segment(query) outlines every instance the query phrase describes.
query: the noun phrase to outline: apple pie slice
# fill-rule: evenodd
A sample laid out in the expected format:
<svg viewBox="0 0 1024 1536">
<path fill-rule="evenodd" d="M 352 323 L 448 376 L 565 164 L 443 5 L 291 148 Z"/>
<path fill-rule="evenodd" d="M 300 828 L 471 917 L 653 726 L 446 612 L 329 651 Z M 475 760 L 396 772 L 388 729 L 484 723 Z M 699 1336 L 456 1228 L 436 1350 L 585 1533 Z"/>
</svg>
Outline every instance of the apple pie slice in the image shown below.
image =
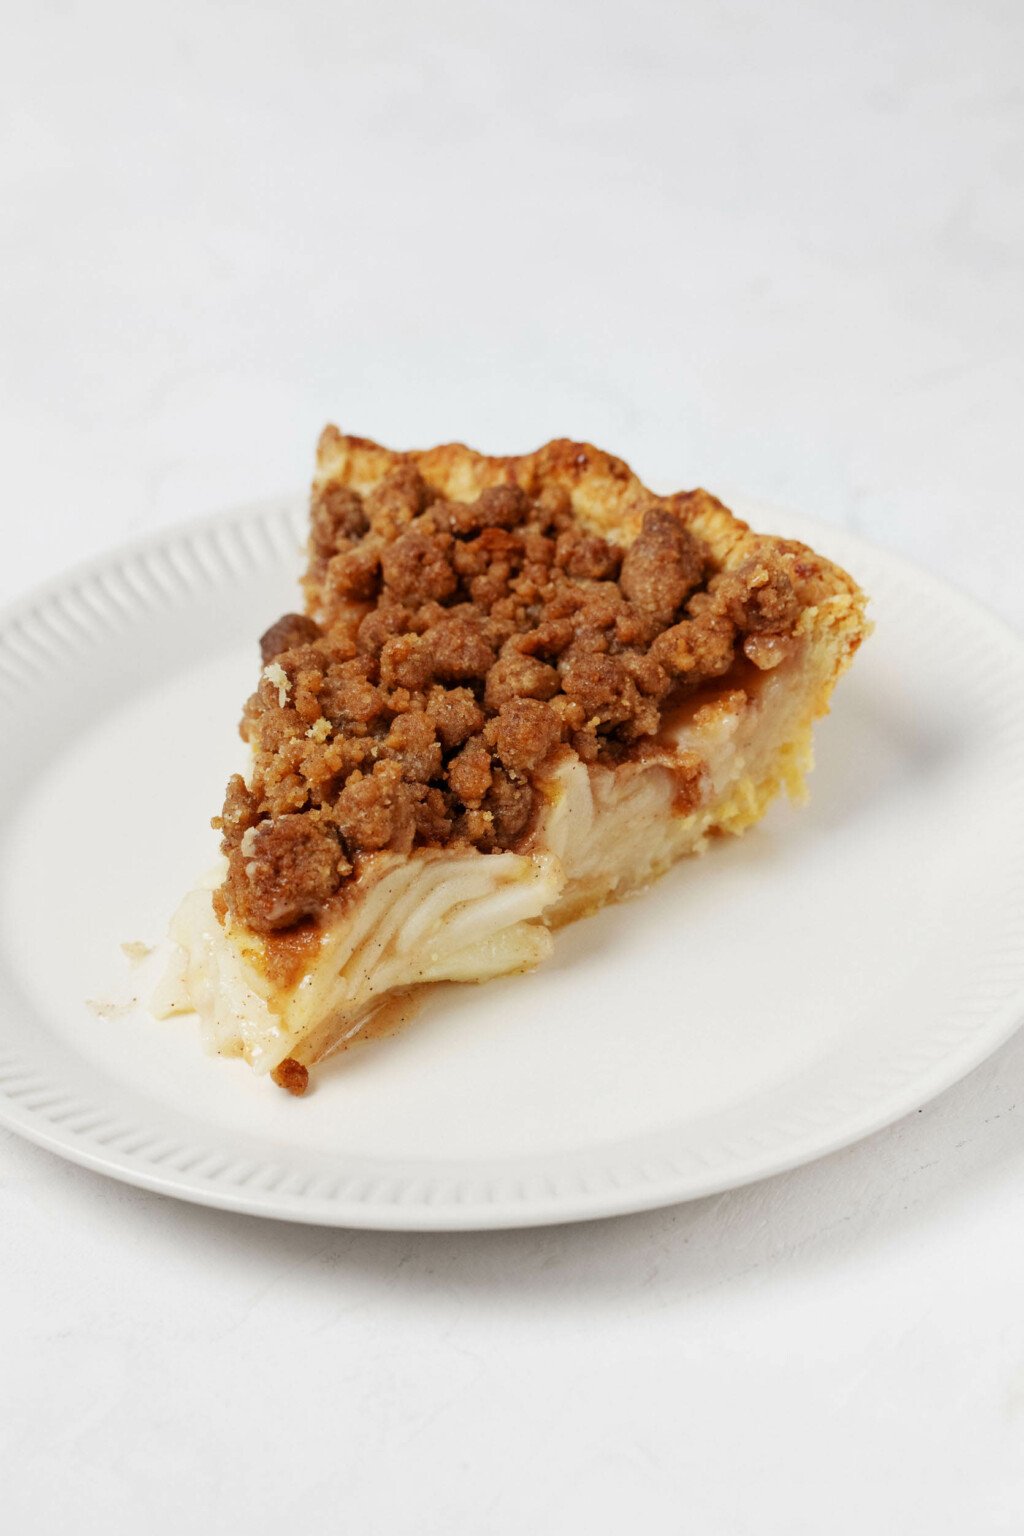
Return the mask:
<svg viewBox="0 0 1024 1536">
<path fill-rule="evenodd" d="M 181 964 L 163 1011 L 198 1010 L 212 1050 L 239 1055 L 295 1093 L 306 1088 L 309 1067 L 361 1032 L 396 995 L 438 980 L 479 981 L 533 967 L 551 952 L 553 929 L 650 884 L 679 858 L 756 822 L 780 787 L 799 797 L 811 758 L 811 728 L 866 632 L 863 595 L 848 575 L 798 542 L 756 535 L 704 490 L 657 497 L 620 461 L 587 445 L 558 440 L 525 457 L 491 458 L 457 445 L 401 454 L 327 427 L 320 440 L 312 498 L 304 613 L 284 616 L 262 636 L 263 670 L 240 727 L 252 753 L 247 776 L 231 778 L 219 819 L 224 860 L 210 882 L 187 897 L 172 925 Z"/>
</svg>

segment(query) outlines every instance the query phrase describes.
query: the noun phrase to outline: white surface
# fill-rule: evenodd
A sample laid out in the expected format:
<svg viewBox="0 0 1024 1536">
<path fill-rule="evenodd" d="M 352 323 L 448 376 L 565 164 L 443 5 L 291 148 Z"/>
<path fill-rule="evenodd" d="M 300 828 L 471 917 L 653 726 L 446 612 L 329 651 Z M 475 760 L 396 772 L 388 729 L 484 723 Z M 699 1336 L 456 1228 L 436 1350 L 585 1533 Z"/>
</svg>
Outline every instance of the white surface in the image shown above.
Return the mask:
<svg viewBox="0 0 1024 1536">
<path fill-rule="evenodd" d="M 1021 8 L 1007 4 L 621 4 L 225 6 L 8 6 L 0 64 L 2 597 L 134 531 L 296 485 L 324 417 L 402 444 L 459 434 L 489 450 L 532 445 L 557 429 L 612 446 L 653 479 L 675 474 L 801 507 L 902 550 L 1020 621 L 1024 207 Z M 912 1119 L 814 1167 L 690 1207 L 573 1229 L 459 1239 L 298 1230 L 189 1208 L 101 1180 L 8 1137 L 0 1137 L 0 1461 L 7 1523 L 36 1531 L 351 1530 L 371 1536 L 642 1530 L 736 1536 L 1018 1532 L 1024 1500 L 1024 1150 L 1020 1127 L 1024 1042 L 1020 1036 L 968 1080 Z"/>
<path fill-rule="evenodd" d="M 294 602 L 307 509 L 302 499 L 230 513 L 141 543 L 47 587 L 0 618 L 0 849 L 0 1121 L 79 1162 L 155 1190 L 230 1209 L 314 1223 L 415 1231 L 512 1227 L 629 1212 L 726 1190 L 837 1149 L 917 1108 L 1001 1046 L 1024 1016 L 1024 707 L 1024 647 L 1013 632 L 955 592 L 851 534 L 738 501 L 734 510 L 754 526 L 801 538 L 855 572 L 871 595 L 877 630 L 819 731 L 811 809 L 776 804 L 758 830 L 678 866 L 649 893 L 560 933 L 553 957 L 530 975 L 431 992 L 407 1029 L 320 1066 L 301 1105 L 235 1060 L 203 1058 L 196 1018 L 152 1019 L 146 1005 L 168 964 L 167 916 L 217 850 L 207 811 L 243 755 L 233 725 L 256 672 L 253 635 Z M 155 947 L 148 963 L 130 962 L 118 946 L 127 933 Z M 49 814 L 79 800 L 88 815 Z M 62 936 L 62 965 L 52 965 L 54 932 Z M 53 883 L 62 866 L 89 876 Z"/>
</svg>

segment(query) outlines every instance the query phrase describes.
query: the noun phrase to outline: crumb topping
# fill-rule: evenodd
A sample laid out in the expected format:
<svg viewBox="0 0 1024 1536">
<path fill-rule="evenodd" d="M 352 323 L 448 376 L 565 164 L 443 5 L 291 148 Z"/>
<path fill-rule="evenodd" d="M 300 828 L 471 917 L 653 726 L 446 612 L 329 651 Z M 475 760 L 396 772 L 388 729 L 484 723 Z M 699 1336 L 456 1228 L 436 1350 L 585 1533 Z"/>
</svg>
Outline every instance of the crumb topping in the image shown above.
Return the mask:
<svg viewBox="0 0 1024 1536">
<path fill-rule="evenodd" d="M 797 547 L 766 539 L 735 567 L 716 570 L 709 549 L 686 524 L 677 498 L 652 499 L 636 539 L 625 549 L 588 528 L 574 513 L 566 491 L 549 485 L 532 497 L 512 483 L 487 489 L 472 502 L 436 497 L 411 462 L 402 462 L 365 495 L 332 484 L 313 497 L 306 587 L 308 615 L 286 614 L 263 635 L 261 683 L 246 705 L 241 730 L 253 751 L 251 785 L 233 776 L 217 820 L 230 869 L 217 904 L 260 933 L 278 932 L 318 916 L 365 854 L 460 842 L 486 852 L 511 848 L 530 826 L 536 770 L 563 745 L 588 763 L 623 761 L 658 733 L 665 712 L 703 683 L 724 677 L 740 653 L 762 670 L 782 661 L 801 604 L 793 584 Z"/>
</svg>

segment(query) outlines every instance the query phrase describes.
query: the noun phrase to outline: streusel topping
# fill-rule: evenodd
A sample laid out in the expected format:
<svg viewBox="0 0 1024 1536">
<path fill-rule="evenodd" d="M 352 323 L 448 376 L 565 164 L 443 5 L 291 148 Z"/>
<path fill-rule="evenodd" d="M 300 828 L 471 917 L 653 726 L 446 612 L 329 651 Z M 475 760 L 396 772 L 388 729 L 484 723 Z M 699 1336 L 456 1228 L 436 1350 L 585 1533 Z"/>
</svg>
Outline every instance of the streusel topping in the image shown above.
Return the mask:
<svg viewBox="0 0 1024 1536">
<path fill-rule="evenodd" d="M 665 712 L 705 682 L 724 677 L 740 653 L 762 669 L 778 664 L 801 606 L 777 544 L 767 541 L 733 569 L 716 572 L 708 549 L 685 524 L 678 497 L 653 501 L 635 541 L 625 549 L 596 534 L 574 515 L 567 493 L 551 486 L 532 498 L 511 483 L 486 490 L 472 503 L 440 500 L 406 461 L 364 496 L 332 485 L 314 497 L 306 584 L 308 615 L 287 614 L 262 636 L 263 676 L 245 709 L 241 732 L 253 749 L 251 783 L 232 777 L 218 824 L 230 869 L 217 905 L 260 933 L 281 931 L 318 915 L 367 853 L 458 843 L 487 852 L 513 847 L 531 824 L 536 770 L 563 744 L 587 763 L 620 763 L 657 735 Z"/>
</svg>

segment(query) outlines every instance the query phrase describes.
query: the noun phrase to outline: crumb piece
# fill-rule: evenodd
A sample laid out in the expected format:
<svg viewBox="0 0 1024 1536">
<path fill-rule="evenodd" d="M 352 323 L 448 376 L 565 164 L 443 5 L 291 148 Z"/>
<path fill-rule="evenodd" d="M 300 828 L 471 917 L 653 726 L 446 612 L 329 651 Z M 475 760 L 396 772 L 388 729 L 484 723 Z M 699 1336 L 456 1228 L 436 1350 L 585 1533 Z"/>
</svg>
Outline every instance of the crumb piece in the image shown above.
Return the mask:
<svg viewBox="0 0 1024 1536">
<path fill-rule="evenodd" d="M 266 664 L 270 664 L 282 653 L 295 647 L 315 641 L 320 635 L 320 627 L 308 616 L 292 613 L 288 613 L 271 626 L 260 638 L 261 659 Z"/>
<path fill-rule="evenodd" d="M 114 1021 L 128 1015 L 137 1004 L 138 998 L 132 998 L 122 1002 L 106 999 L 85 999 L 86 1005 L 94 1015 L 107 1021 Z"/>
<path fill-rule="evenodd" d="M 287 1058 L 271 1071 L 273 1081 L 292 1095 L 298 1097 L 303 1096 L 308 1089 L 309 1075 L 307 1067 L 292 1058 Z"/>
<path fill-rule="evenodd" d="M 233 895 L 234 909 L 250 927 L 266 934 L 291 925 L 316 912 L 337 888 L 343 876 L 351 872 L 334 828 L 313 817 L 291 813 L 261 822 L 249 829 L 229 861 L 228 885 Z"/>
<path fill-rule="evenodd" d="M 320 744 L 324 743 L 331 733 L 332 727 L 330 721 L 320 715 L 306 731 L 306 737 Z"/>
<path fill-rule="evenodd" d="M 279 662 L 273 661 L 263 669 L 263 677 L 278 689 L 278 706 L 283 709 L 287 702 L 291 684 L 289 677 Z"/>
<path fill-rule="evenodd" d="M 124 942 L 120 946 L 125 956 L 133 963 L 141 962 L 153 953 L 153 947 L 146 945 L 143 941 L 133 940 Z"/>
</svg>

